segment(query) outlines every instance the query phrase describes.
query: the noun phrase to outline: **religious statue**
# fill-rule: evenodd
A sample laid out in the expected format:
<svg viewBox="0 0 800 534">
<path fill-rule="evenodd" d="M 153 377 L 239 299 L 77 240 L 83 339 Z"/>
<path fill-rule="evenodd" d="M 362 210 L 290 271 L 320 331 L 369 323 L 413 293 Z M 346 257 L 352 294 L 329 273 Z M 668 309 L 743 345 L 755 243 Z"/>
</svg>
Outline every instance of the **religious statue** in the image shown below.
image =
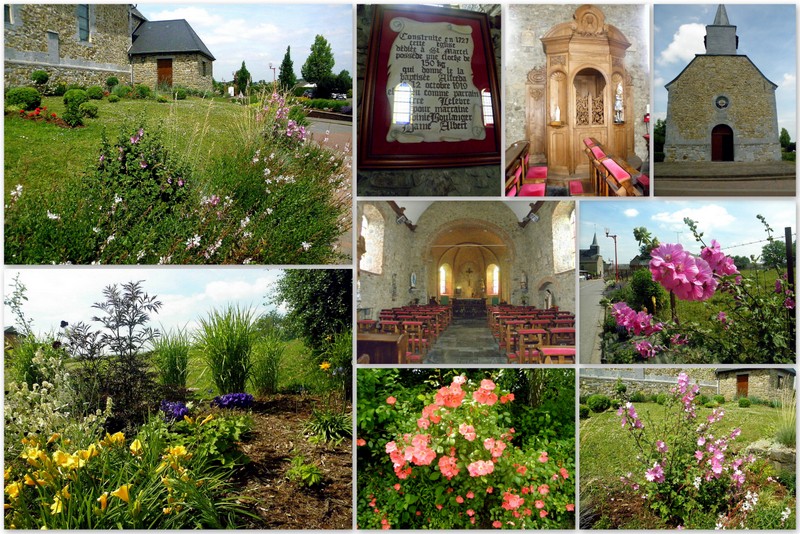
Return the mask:
<svg viewBox="0 0 800 534">
<path fill-rule="evenodd" d="M 622 97 L 623 91 L 621 83 L 618 83 L 616 91 L 615 101 L 614 106 L 614 113 L 615 111 L 614 120 L 615 123 L 624 123 L 623 106 L 623 99 Z"/>
</svg>

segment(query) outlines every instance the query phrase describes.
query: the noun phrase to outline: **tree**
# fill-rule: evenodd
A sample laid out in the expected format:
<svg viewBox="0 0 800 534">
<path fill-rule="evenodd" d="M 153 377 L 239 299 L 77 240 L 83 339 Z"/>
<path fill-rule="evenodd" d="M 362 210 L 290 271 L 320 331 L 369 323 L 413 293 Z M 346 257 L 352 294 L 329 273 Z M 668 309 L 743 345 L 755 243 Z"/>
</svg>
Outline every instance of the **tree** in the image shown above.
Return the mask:
<svg viewBox="0 0 800 534">
<path fill-rule="evenodd" d="M 784 241 L 780 240 L 773 240 L 762 247 L 761 260 L 763 265 L 769 268 L 782 268 L 786 267 L 786 246 Z M 796 241 L 793 245 L 793 251 L 796 249 Z M 793 252 L 793 257 L 797 255 Z"/>
<path fill-rule="evenodd" d="M 280 70 L 278 78 L 278 82 L 281 87 L 288 90 L 293 88 L 298 82 L 293 70 L 293 62 L 290 56 L 290 47 L 287 45 L 287 50 L 280 66 Z"/>
<path fill-rule="evenodd" d="M 343 269 L 312 269 L 308 270 L 287 270 L 277 284 L 276 293 L 271 299 L 274 304 L 285 304 L 288 308 L 287 318 L 295 323 L 306 344 L 318 358 L 326 349 L 336 334 L 350 329 L 352 324 L 352 271 Z"/>
<path fill-rule="evenodd" d="M 662 153 L 664 149 L 666 126 L 665 120 L 661 119 L 657 119 L 654 126 L 653 131 L 654 152 L 658 153 Z"/>
<path fill-rule="evenodd" d="M 350 74 L 347 70 L 343 70 L 336 76 L 335 83 L 335 88 L 337 92 L 342 93 L 347 93 L 352 90 L 352 78 Z"/>
<path fill-rule="evenodd" d="M 744 256 L 735 255 L 733 258 L 734 264 L 738 270 L 742 270 L 746 268 L 750 265 L 751 261 L 748 257 Z"/>
<path fill-rule="evenodd" d="M 238 92 L 245 93 L 248 87 L 251 83 L 251 76 L 245 65 L 245 61 L 243 61 L 240 69 L 234 73 L 234 83 Z"/>
<path fill-rule="evenodd" d="M 301 73 L 305 81 L 311 83 L 316 83 L 320 80 L 328 76 L 332 76 L 332 70 L 335 62 L 330 45 L 322 35 L 317 35 L 311 48 L 311 52 L 301 69 Z"/>
<path fill-rule="evenodd" d="M 658 238 L 653 236 L 647 229 L 646 227 L 636 227 L 633 231 L 633 235 L 639 246 L 640 255 L 645 256 L 649 256 L 652 250 L 660 245 Z"/>
<path fill-rule="evenodd" d="M 791 141 L 790 135 L 786 129 L 782 127 L 780 134 L 779 140 L 780 144 L 784 151 L 788 151 L 787 150 Z"/>
</svg>

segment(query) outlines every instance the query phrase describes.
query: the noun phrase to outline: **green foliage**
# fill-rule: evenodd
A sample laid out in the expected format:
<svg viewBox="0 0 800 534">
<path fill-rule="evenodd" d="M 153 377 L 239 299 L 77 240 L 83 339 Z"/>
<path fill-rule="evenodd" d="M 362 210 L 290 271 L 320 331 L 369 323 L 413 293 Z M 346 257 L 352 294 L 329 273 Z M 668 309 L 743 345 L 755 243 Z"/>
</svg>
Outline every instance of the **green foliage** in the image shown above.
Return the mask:
<svg viewBox="0 0 800 534">
<path fill-rule="evenodd" d="M 657 119 L 655 123 L 653 128 L 653 132 L 654 152 L 659 152 L 663 153 L 663 151 L 665 140 L 666 124 L 665 120 L 661 119 Z"/>
<path fill-rule="evenodd" d="M 664 405 L 667 401 L 669 397 L 666 393 L 660 393 L 656 395 L 656 397 L 655 402 L 660 405 Z"/>
<path fill-rule="evenodd" d="M 741 408 L 749 408 L 751 405 L 751 400 L 746 397 L 740 397 L 738 401 L 738 406 Z"/>
<path fill-rule="evenodd" d="M 68 110 L 73 108 L 77 109 L 82 103 L 88 102 L 89 98 L 88 94 L 85 90 L 79 89 L 71 89 L 64 94 L 63 100 L 64 104 Z"/>
<path fill-rule="evenodd" d="M 627 391 L 627 385 L 623 382 L 621 378 L 618 377 L 616 382 L 615 385 L 615 391 L 617 395 L 624 395 Z"/>
<path fill-rule="evenodd" d="M 67 91 L 67 85 L 63 82 L 58 82 L 54 87 L 50 88 L 48 94 L 52 94 L 54 96 L 60 97 L 64 95 Z"/>
<path fill-rule="evenodd" d="M 779 141 L 783 150 L 786 151 L 791 141 L 790 135 L 786 128 L 781 128 L 779 139 Z"/>
<path fill-rule="evenodd" d="M 133 91 L 134 97 L 140 99 L 144 99 L 151 98 L 153 95 L 151 88 L 145 85 L 141 84 L 134 85 Z"/>
<path fill-rule="evenodd" d="M 580 419 L 584 419 L 589 418 L 590 414 L 590 410 L 588 406 L 582 404 L 582 405 L 579 406 L 579 417 Z"/>
<path fill-rule="evenodd" d="M 115 87 L 119 85 L 119 80 L 116 76 L 111 76 L 106 79 L 106 86 L 107 86 L 109 90 L 113 90 Z"/>
<path fill-rule="evenodd" d="M 635 403 L 639 403 L 646 402 L 649 400 L 647 396 L 644 392 L 640 391 L 636 391 L 631 395 L 630 400 L 631 402 Z"/>
<path fill-rule="evenodd" d="M 41 105 L 41 95 L 35 88 L 29 87 L 20 87 L 6 90 L 6 104 L 8 105 L 17 106 L 28 111 L 32 111 Z"/>
<path fill-rule="evenodd" d="M 130 97 L 133 92 L 133 90 L 130 86 L 126 85 L 115 85 L 112 90 L 112 94 L 120 98 L 126 98 Z"/>
<path fill-rule="evenodd" d="M 316 35 L 314 43 L 312 44 L 310 53 L 301 69 L 301 73 L 304 80 L 311 83 L 317 83 L 326 77 L 331 76 L 335 61 L 330 44 L 327 41 L 322 35 Z"/>
<path fill-rule="evenodd" d="M 785 388 L 781 393 L 781 403 L 778 421 L 778 428 L 776 434 L 776 440 L 780 443 L 787 447 L 796 448 L 796 396 L 794 388 Z"/>
<path fill-rule="evenodd" d="M 271 330 L 264 335 L 259 337 L 253 348 L 251 359 L 252 363 L 250 378 L 254 390 L 258 396 L 271 395 L 277 393 L 279 381 L 279 372 L 286 347 L 285 341 L 282 339 L 279 331 Z"/>
<path fill-rule="evenodd" d="M 660 284 L 654 281 L 650 272 L 648 269 L 638 269 L 632 275 L 629 285 L 631 292 L 631 298 L 627 303 L 635 310 L 641 310 L 646 309 L 648 313 L 654 314 L 664 308 L 668 302 L 668 294 Z"/>
<path fill-rule="evenodd" d="M 287 45 L 287 50 L 281 63 L 278 78 L 277 80 L 283 90 L 292 90 L 297 83 L 297 79 L 293 69 L 293 62 L 290 56 L 290 47 Z"/>
<path fill-rule="evenodd" d="M 315 465 L 310 463 L 306 463 L 304 456 L 298 454 L 292 457 L 290 469 L 286 473 L 287 478 L 294 483 L 310 488 L 312 488 L 322 483 L 323 478 L 323 472 Z"/>
<path fill-rule="evenodd" d="M 90 99 L 100 100 L 104 97 L 102 87 L 98 86 L 91 86 L 86 89 L 87 94 Z"/>
<path fill-rule="evenodd" d="M 352 271 L 343 269 L 326 269 L 302 270 L 293 269 L 286 270 L 278 282 L 272 301 L 276 304 L 285 303 L 289 310 L 287 317 L 297 325 L 307 345 L 316 354 L 322 354 L 337 333 L 350 331 L 352 327 Z"/>
<path fill-rule="evenodd" d="M 352 436 L 352 415 L 349 413 L 342 413 L 337 411 L 327 410 L 314 410 L 311 419 L 304 424 L 304 432 L 309 436 L 309 440 L 315 443 L 339 445 L 343 440 L 348 439 Z"/>
<path fill-rule="evenodd" d="M 238 443 L 245 440 L 247 436 L 252 429 L 253 421 L 248 415 L 235 415 L 227 413 L 223 416 L 208 416 L 204 418 L 200 415 L 193 419 L 180 421 L 173 425 L 173 431 L 182 436 L 187 446 L 194 450 L 198 460 L 204 463 L 231 469 L 249 462 L 249 458 L 239 449 Z"/>
<path fill-rule="evenodd" d="M 222 311 L 212 310 L 207 317 L 200 319 L 200 331 L 198 335 L 198 342 L 205 355 L 206 361 L 215 385 L 220 394 L 244 392 L 248 381 L 251 368 L 251 356 L 256 337 L 255 319 L 252 311 L 233 306 L 228 306 Z"/>
<path fill-rule="evenodd" d="M 110 94 L 108 98 L 108 102 L 111 103 L 116 103 L 120 101 L 120 97 L 114 94 Z"/>
<path fill-rule="evenodd" d="M 31 73 L 30 79 L 37 85 L 43 85 L 47 83 L 49 79 L 49 75 L 46 71 L 42 70 L 36 70 Z"/>
<path fill-rule="evenodd" d="M 592 412 L 599 413 L 603 412 L 609 409 L 611 405 L 611 401 L 607 396 L 600 394 L 595 394 L 590 396 L 587 400 L 587 404 L 589 408 Z"/>
<path fill-rule="evenodd" d="M 162 104 L 167 103 L 171 102 L 170 101 L 167 97 L 162 94 L 161 94 L 157 96 L 156 100 L 157 102 Z"/>
<path fill-rule="evenodd" d="M 245 61 L 243 61 L 240 69 L 235 72 L 233 77 L 233 81 L 236 87 L 238 93 L 246 94 L 251 83 L 252 83 L 252 79 L 250 74 L 245 65 Z"/>
<path fill-rule="evenodd" d="M 160 383 L 167 387 L 167 391 L 182 390 L 187 387 L 189 353 L 191 346 L 190 340 L 183 330 L 165 333 L 155 340 L 153 347 L 154 355 L 153 360 L 157 368 Z"/>
<path fill-rule="evenodd" d="M 711 398 L 710 400 L 709 397 L 705 395 L 700 395 L 696 397 L 699 404 L 704 405 L 710 402 Z"/>
<path fill-rule="evenodd" d="M 720 405 L 724 404 L 726 402 L 724 396 L 719 394 L 713 396 L 713 400 Z"/>
<path fill-rule="evenodd" d="M 768 268 L 776 268 L 781 269 L 786 267 L 786 243 L 782 240 L 772 239 L 767 244 L 762 247 L 761 262 Z M 796 250 L 796 243 L 793 243 L 793 251 Z"/>
<path fill-rule="evenodd" d="M 187 93 L 186 89 L 178 87 L 174 92 L 176 101 L 177 100 L 185 100 L 187 97 Z"/>
<path fill-rule="evenodd" d="M 98 115 L 98 106 L 91 102 L 85 102 L 79 106 L 79 111 L 82 116 L 90 118 L 96 118 Z"/>
<path fill-rule="evenodd" d="M 796 160 L 796 152 L 782 152 L 781 156 L 782 160 L 782 161 L 786 161 L 795 162 Z"/>
</svg>

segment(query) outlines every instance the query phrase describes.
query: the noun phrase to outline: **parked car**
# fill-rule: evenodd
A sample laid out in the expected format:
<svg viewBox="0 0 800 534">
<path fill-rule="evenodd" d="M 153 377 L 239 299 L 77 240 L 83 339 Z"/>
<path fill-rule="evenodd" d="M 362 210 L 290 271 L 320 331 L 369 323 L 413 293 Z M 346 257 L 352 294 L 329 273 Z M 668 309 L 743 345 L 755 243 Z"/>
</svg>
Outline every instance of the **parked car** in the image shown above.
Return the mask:
<svg viewBox="0 0 800 534">
<path fill-rule="evenodd" d="M 332 93 L 331 97 L 335 100 L 346 100 L 347 98 L 346 94 L 340 93 Z"/>
<path fill-rule="evenodd" d="M 308 98 L 313 98 L 314 91 L 312 89 L 308 89 L 303 92 L 302 96 Z"/>
</svg>

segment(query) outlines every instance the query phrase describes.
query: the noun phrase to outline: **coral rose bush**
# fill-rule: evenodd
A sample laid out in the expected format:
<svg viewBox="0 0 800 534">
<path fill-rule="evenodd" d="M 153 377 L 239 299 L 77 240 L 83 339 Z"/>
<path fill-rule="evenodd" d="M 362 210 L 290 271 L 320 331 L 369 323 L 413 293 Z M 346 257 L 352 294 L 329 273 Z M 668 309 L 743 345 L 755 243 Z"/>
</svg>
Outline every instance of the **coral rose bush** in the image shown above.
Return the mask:
<svg viewBox="0 0 800 534">
<path fill-rule="evenodd" d="M 401 415 L 398 431 L 374 456 L 384 477 L 377 477 L 359 495 L 358 528 L 570 528 L 574 520 L 574 457 L 565 452 L 551 458 L 546 450 L 532 450 L 520 447 L 514 428 L 507 428 L 504 423 L 511 420 L 508 409 L 515 395 L 500 389 L 491 378 L 476 383 L 459 374 L 450 383 L 432 392 L 421 393 L 417 398 L 425 403 L 421 412 L 406 410 L 401 394 L 397 394 L 396 403 L 380 409 L 398 410 Z"/>
</svg>

